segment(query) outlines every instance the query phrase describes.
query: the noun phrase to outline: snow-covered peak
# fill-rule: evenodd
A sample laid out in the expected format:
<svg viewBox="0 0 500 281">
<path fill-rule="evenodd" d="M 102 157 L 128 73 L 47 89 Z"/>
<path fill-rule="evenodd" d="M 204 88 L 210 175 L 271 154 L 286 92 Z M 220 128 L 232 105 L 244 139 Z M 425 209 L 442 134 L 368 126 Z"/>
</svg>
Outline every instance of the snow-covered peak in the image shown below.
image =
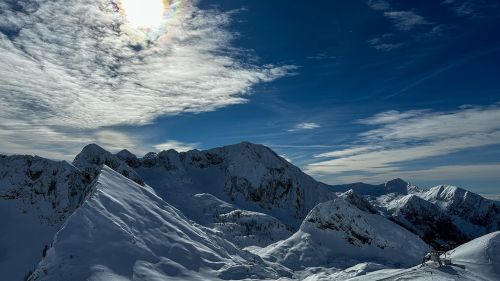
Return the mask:
<svg viewBox="0 0 500 281">
<path fill-rule="evenodd" d="M 389 202 L 387 206 L 388 210 L 401 210 L 416 211 L 425 210 L 431 212 L 435 214 L 439 214 L 440 212 L 439 208 L 430 202 L 427 201 L 418 196 L 413 194 L 410 194 L 393 200 Z"/>
<path fill-rule="evenodd" d="M 333 200 L 318 204 L 307 216 L 301 226 L 299 231 L 289 238 L 271 245 L 259 251 L 265 258 L 277 262 L 293 269 L 314 266 L 336 266 L 336 260 L 350 258 L 357 262 L 366 261 L 372 261 L 401 266 L 406 265 L 413 265 L 421 261 L 422 257 L 429 248 L 420 238 L 407 230 L 379 215 L 367 213 L 360 210 L 342 199 L 338 198 Z M 401 251 L 402 247 L 406 251 Z"/>
<path fill-rule="evenodd" d="M 454 247 L 458 244 L 466 242 L 468 237 L 455 225 L 450 217 L 436 205 L 414 194 L 410 194 L 393 200 L 386 206 L 391 219 L 418 235 L 425 241 L 437 249 L 442 250 L 446 250 Z"/>
<path fill-rule="evenodd" d="M 443 202 L 448 203 L 452 202 L 454 200 L 464 196 L 467 191 L 458 187 L 450 185 L 439 185 L 434 187 L 433 187 L 428 190 L 423 197 L 430 200 Z"/>
<path fill-rule="evenodd" d="M 241 143 L 230 145 L 225 146 L 208 150 L 205 152 L 216 154 L 229 160 L 233 162 L 242 160 L 246 162 L 252 161 L 253 162 L 260 162 L 272 167 L 282 166 L 286 166 L 290 165 L 285 159 L 281 157 L 269 148 L 263 145 L 250 143 L 251 142 L 241 142 Z"/>
<path fill-rule="evenodd" d="M 378 211 L 362 196 L 356 193 L 354 190 L 351 189 L 339 195 L 339 197 L 343 199 L 349 203 L 355 206 L 359 209 L 366 212 L 374 214 L 378 213 Z"/>
<path fill-rule="evenodd" d="M 455 186 L 447 185 L 441 185 L 432 188 L 419 194 L 424 199 L 435 204 L 452 216 L 456 216 L 464 220 L 479 226 L 488 226 L 493 224 L 493 228 L 498 228 L 500 225 L 500 203 L 486 199 L 477 194 Z"/>
<path fill-rule="evenodd" d="M 122 153 L 119 155 L 114 155 L 96 144 L 89 144 L 83 148 L 81 152 L 76 156 L 73 162 L 73 165 L 89 176 L 93 180 L 98 176 L 103 166 L 106 165 L 128 178 L 129 178 L 143 186 L 144 182 L 141 177 L 137 174 L 133 168 L 128 165 L 125 159 L 118 157 L 123 156 L 128 153 Z"/>
</svg>

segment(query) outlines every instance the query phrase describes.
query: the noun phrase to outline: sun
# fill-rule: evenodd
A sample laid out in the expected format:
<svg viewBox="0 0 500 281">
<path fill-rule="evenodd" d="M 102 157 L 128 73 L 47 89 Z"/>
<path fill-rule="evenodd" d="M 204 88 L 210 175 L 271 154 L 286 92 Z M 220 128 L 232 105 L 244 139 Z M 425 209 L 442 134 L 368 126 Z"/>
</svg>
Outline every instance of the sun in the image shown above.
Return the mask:
<svg viewBox="0 0 500 281">
<path fill-rule="evenodd" d="M 153 29 L 161 25 L 163 18 L 164 13 L 168 6 L 168 0 L 121 0 L 123 12 L 128 23 L 133 27 L 138 29 L 149 30 Z"/>
</svg>

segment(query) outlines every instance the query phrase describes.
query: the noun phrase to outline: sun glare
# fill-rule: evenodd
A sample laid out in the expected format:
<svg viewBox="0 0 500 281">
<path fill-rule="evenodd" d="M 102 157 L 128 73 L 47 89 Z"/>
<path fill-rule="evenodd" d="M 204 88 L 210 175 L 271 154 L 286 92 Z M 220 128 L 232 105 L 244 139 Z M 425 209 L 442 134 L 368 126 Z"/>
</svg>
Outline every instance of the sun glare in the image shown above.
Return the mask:
<svg viewBox="0 0 500 281">
<path fill-rule="evenodd" d="M 167 1 L 163 0 L 121 0 L 122 5 L 124 14 L 129 24 L 136 28 L 141 29 L 152 29 L 160 25 L 162 21 L 164 12 L 167 7 Z"/>
</svg>

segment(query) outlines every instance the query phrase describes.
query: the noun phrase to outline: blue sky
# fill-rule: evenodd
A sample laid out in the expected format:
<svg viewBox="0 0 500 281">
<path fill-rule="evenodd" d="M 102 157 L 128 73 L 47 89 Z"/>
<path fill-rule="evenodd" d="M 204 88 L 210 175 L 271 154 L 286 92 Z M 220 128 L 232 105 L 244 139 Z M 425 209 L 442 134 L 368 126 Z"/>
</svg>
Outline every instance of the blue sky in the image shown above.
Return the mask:
<svg viewBox="0 0 500 281">
<path fill-rule="evenodd" d="M 500 6 L 496 1 L 462 0 L 428 1 L 340 1 L 293 2 L 277 0 L 221 1 L 212 0 L 196 2 L 172 1 L 165 14 L 165 25 L 153 35 L 150 31 L 129 36 L 121 18 L 113 19 L 123 32 L 106 31 L 97 44 L 94 37 L 65 38 L 77 18 L 75 10 L 55 4 L 44 12 L 44 1 L 34 1 L 32 6 L 16 7 L 7 0 L 0 15 L 1 78 L 0 99 L 5 108 L 0 116 L 0 151 L 7 153 L 34 153 L 54 158 L 70 159 L 86 142 L 97 142 L 113 151 L 123 147 L 139 154 L 169 148 L 187 149 L 192 148 L 204 149 L 244 141 L 266 144 L 317 179 L 330 183 L 363 181 L 376 183 L 399 177 L 424 186 L 447 183 L 463 186 L 482 193 L 498 194 L 500 182 L 500 29 Z M 93 0 L 83 8 L 93 11 L 94 23 L 88 23 L 88 31 L 99 33 L 95 23 L 109 17 L 113 11 L 91 6 L 107 1 Z M 49 22 L 47 13 L 57 13 L 57 17 Z M 61 57 L 62 49 L 73 55 Z M 41 27 L 33 28 L 32 22 L 39 22 Z M 20 68 L 37 71 L 11 71 Z"/>
</svg>

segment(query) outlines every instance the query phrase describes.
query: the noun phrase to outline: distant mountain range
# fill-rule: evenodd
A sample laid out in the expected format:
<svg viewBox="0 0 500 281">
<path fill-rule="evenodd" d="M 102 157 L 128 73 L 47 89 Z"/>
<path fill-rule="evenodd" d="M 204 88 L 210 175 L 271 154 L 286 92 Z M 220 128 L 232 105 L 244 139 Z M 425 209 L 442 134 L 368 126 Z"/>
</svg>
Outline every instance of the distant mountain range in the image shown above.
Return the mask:
<svg viewBox="0 0 500 281">
<path fill-rule="evenodd" d="M 2 280 L 239 280 L 318 280 L 322 278 L 326 280 L 372 280 L 377 276 L 390 279 L 387 269 L 398 276 L 412 276 L 407 269 L 420 263 L 425 253 L 433 249 L 449 251 L 466 242 L 469 248 L 460 252 L 461 260 L 469 260 L 453 272 L 428 269 L 445 278 L 460 276 L 461 280 L 481 280 L 500 277 L 493 267 L 499 268 L 499 251 L 493 252 L 490 267 L 480 269 L 488 275 L 475 272 L 481 266 L 471 265 L 478 254 L 499 249 L 500 202 L 489 200 L 467 190 L 447 185 L 423 189 L 397 178 L 380 185 L 358 183 L 343 185 L 328 185 L 315 180 L 265 146 L 245 142 L 203 151 L 178 152 L 171 150 L 148 154 L 140 158 L 125 150 L 113 154 L 94 144 L 86 146 L 71 164 L 30 156 L 0 156 L 0 269 Z M 468 242 L 476 238 L 488 241 L 483 243 Z"/>
</svg>

